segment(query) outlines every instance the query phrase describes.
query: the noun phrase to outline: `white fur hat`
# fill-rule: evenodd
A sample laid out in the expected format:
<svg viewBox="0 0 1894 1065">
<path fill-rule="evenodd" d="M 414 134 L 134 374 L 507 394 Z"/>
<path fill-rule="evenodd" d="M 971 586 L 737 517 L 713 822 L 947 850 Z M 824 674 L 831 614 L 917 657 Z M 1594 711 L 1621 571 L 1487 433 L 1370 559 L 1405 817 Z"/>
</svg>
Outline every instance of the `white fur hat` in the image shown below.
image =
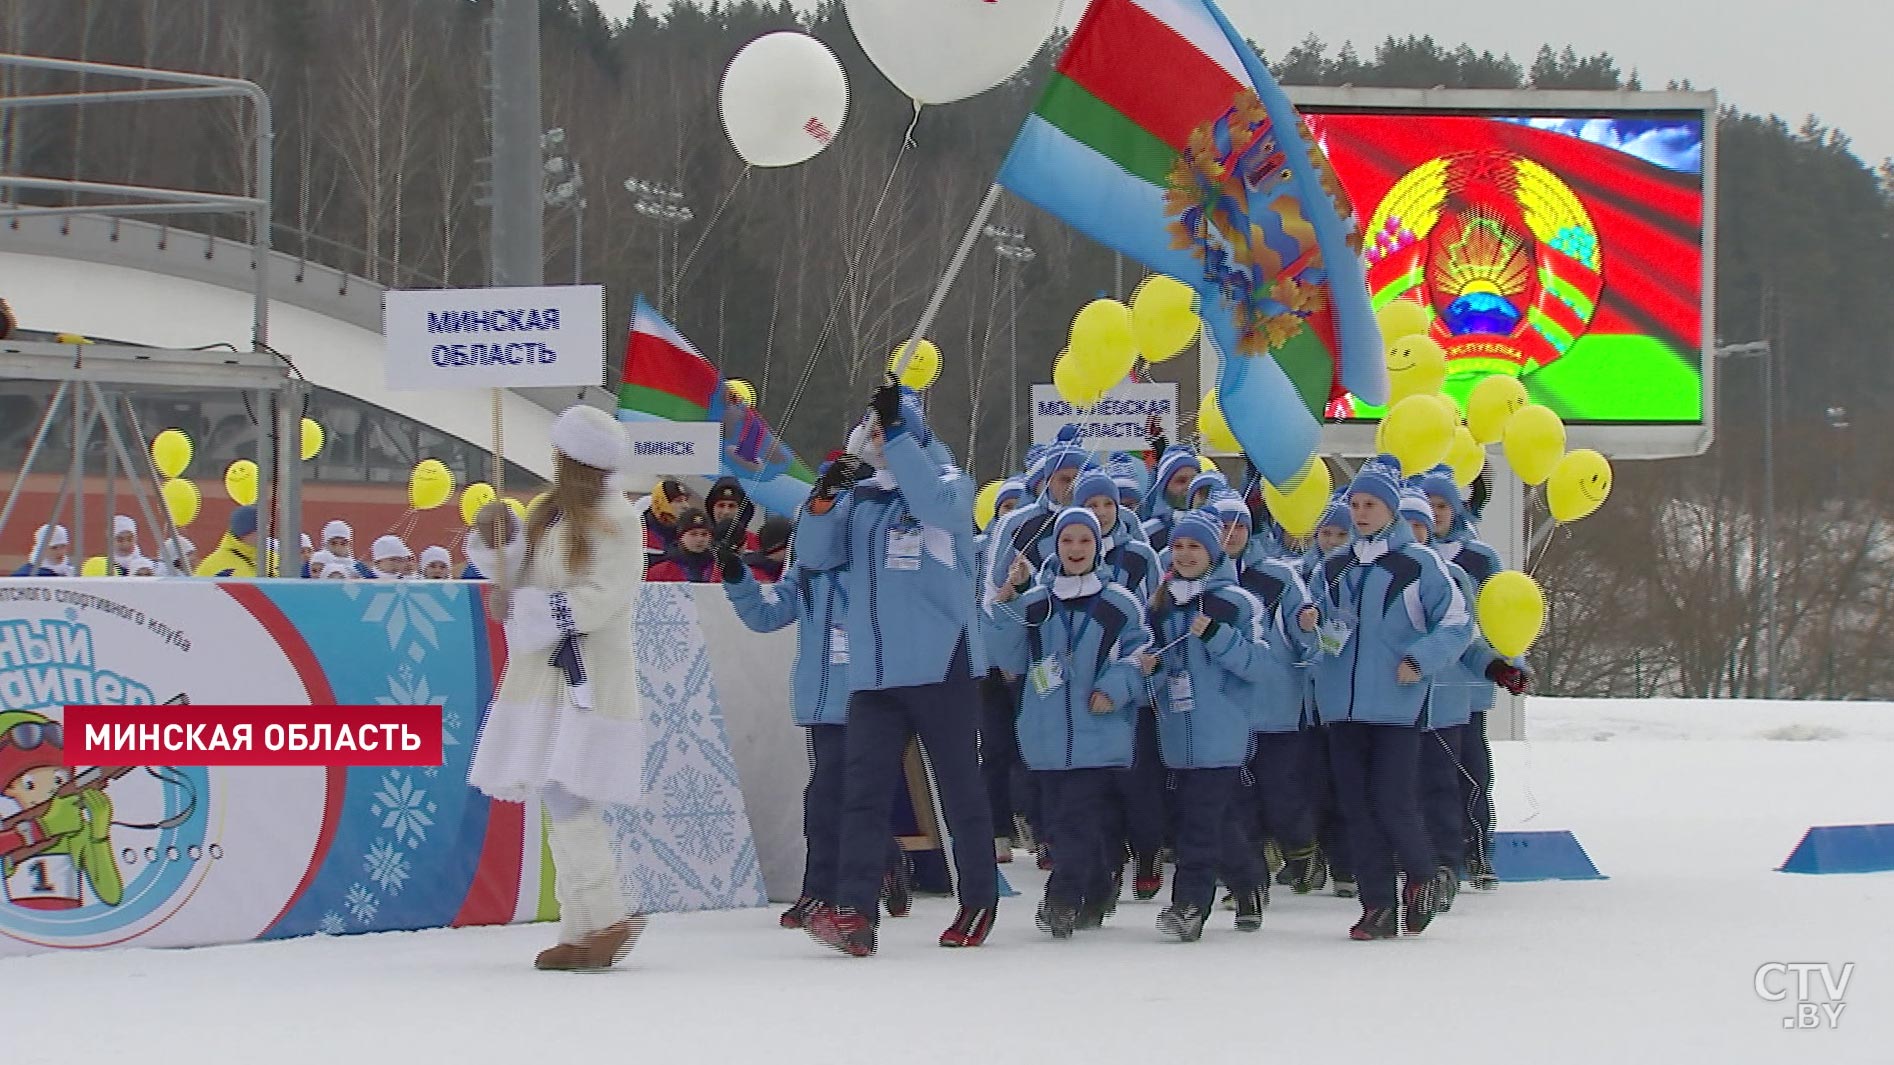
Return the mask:
<svg viewBox="0 0 1894 1065">
<path fill-rule="evenodd" d="M 327 522 L 323 527 L 322 535 L 325 542 L 330 539 L 339 538 L 353 540 L 352 529 L 348 523 L 338 519 Z"/>
<path fill-rule="evenodd" d="M 196 551 L 195 543 L 180 535 L 175 540 L 165 539 L 160 544 L 160 561 L 170 564 L 180 562 L 179 552 L 188 555 L 194 555 Z"/>
<path fill-rule="evenodd" d="M 451 556 L 447 549 L 438 545 L 434 545 L 425 548 L 420 557 L 422 565 L 438 562 L 451 565 Z"/>
<path fill-rule="evenodd" d="M 321 578 L 324 574 L 324 570 L 329 566 L 337 563 L 337 558 L 325 550 L 318 550 L 312 553 L 309 562 L 310 573 L 313 578 Z"/>
<path fill-rule="evenodd" d="M 562 412 L 556 420 L 550 434 L 552 445 L 558 452 L 583 465 L 608 472 L 617 470 L 625 463 L 627 440 L 623 428 L 610 414 L 591 406 L 575 405 Z"/>
<path fill-rule="evenodd" d="M 114 535 L 129 533 L 136 534 L 137 528 L 135 521 L 127 515 L 120 514 L 114 516 L 113 527 Z"/>
<path fill-rule="evenodd" d="M 35 545 L 42 548 L 52 548 L 70 546 L 69 532 L 64 525 L 42 525 L 35 531 Z"/>
<path fill-rule="evenodd" d="M 399 537 L 392 535 L 383 535 L 374 541 L 372 547 L 372 560 L 378 562 L 388 559 L 411 558 L 413 553 Z"/>
</svg>

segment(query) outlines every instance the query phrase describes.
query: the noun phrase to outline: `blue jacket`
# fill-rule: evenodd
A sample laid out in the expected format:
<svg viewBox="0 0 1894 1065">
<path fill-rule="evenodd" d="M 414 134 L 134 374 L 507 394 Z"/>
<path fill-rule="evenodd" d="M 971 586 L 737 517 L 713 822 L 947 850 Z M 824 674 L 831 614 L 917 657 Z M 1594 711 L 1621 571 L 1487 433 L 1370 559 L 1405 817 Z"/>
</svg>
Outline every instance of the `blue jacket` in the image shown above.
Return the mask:
<svg viewBox="0 0 1894 1065">
<path fill-rule="evenodd" d="M 1463 655 L 1471 638 L 1472 618 L 1464 596 L 1438 555 L 1415 541 L 1406 523 L 1396 519 L 1384 533 L 1340 548 L 1323 561 L 1314 595 L 1324 623 L 1340 618 L 1352 629 L 1339 655 L 1317 654 L 1314 666 L 1317 713 L 1323 723 L 1353 722 L 1413 726 L 1423 725 L 1429 683 Z M 1404 659 L 1412 660 L 1422 675 L 1421 683 L 1401 685 L 1396 672 Z"/>
<path fill-rule="evenodd" d="M 1234 570 L 1225 564 L 1201 580 L 1202 593 L 1151 618 L 1154 648 L 1163 648 L 1161 668 L 1146 681 L 1156 700 L 1160 749 L 1165 766 L 1174 769 L 1229 768 L 1245 765 L 1251 751 L 1250 706 L 1271 667 L 1262 607 L 1252 595 L 1233 582 Z M 1205 639 L 1188 635 L 1193 620 L 1201 612 L 1217 623 Z M 1180 705 L 1179 678 L 1185 678 L 1191 706 Z"/>
<path fill-rule="evenodd" d="M 850 650 L 849 690 L 880 690 L 938 683 L 946 680 L 956 653 L 964 654 L 968 677 L 979 663 L 974 622 L 972 486 L 961 470 L 932 460 L 911 432 L 901 432 L 885 444 L 884 453 L 896 488 L 883 488 L 879 478 L 855 486 L 824 513 L 805 512 L 795 537 L 800 564 L 813 572 L 835 572 L 847 602 L 845 626 Z"/>
<path fill-rule="evenodd" d="M 1150 647 L 1150 634 L 1143 621 L 1143 608 L 1126 589 L 1100 574 L 1096 591 L 1068 587 L 1078 579 L 1049 576 L 1012 602 L 996 605 L 987 623 L 987 647 L 995 665 L 1014 676 L 1025 677 L 1016 727 L 1022 760 L 1033 770 L 1130 767 L 1135 752 L 1135 710 L 1143 701 L 1144 684 L 1135 656 Z M 1043 691 L 1034 667 L 1048 661 L 1057 662 L 1061 682 Z M 1108 695 L 1115 709 L 1109 714 L 1094 714 L 1089 707 L 1094 691 Z"/>
<path fill-rule="evenodd" d="M 785 572 L 782 581 L 767 585 L 758 582 L 745 566 L 739 582 L 723 584 L 738 618 L 755 633 L 775 632 L 793 623 L 798 626 L 796 655 L 791 678 L 791 711 L 796 724 L 802 726 L 846 724 L 849 689 L 845 669 L 849 647 L 846 641 L 833 638 L 835 628 L 844 624 L 844 600 L 833 574 L 811 572 L 795 561 Z"/>
<path fill-rule="evenodd" d="M 1496 551 L 1489 545 L 1477 539 L 1463 514 L 1457 518 L 1452 538 L 1440 541 L 1435 546 L 1436 553 L 1445 561 L 1461 570 L 1470 578 L 1471 590 L 1467 592 L 1469 609 L 1477 611 L 1478 592 L 1492 576 L 1505 568 Z M 1491 656 L 1476 666 L 1468 666 L 1474 671 L 1477 682 L 1467 690 L 1471 712 L 1486 712 L 1495 705 L 1498 687 L 1484 677 L 1484 670 L 1491 661 L 1499 660 L 1499 656 L 1488 647 Z M 1475 647 L 1484 645 L 1484 639 L 1476 639 Z"/>
<path fill-rule="evenodd" d="M 1256 698 L 1250 703 L 1252 732 L 1285 733 L 1298 732 L 1310 723 L 1306 708 L 1308 692 L 1307 667 L 1316 650 L 1314 634 L 1302 632 L 1296 616 L 1311 603 L 1309 592 L 1296 568 L 1283 560 L 1271 558 L 1242 565 L 1237 583 L 1254 596 L 1263 609 L 1268 642 L 1268 669 L 1257 686 Z"/>
</svg>

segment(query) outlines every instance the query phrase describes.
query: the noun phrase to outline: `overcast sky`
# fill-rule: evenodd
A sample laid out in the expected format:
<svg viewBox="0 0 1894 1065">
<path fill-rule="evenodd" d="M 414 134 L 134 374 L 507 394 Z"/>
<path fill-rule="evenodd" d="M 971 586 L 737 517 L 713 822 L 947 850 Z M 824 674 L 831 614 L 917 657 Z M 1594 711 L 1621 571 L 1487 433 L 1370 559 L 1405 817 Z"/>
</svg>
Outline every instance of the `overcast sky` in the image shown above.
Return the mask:
<svg viewBox="0 0 1894 1065">
<path fill-rule="evenodd" d="M 1857 155 L 1871 163 L 1894 154 L 1894 106 L 1888 49 L 1894 37 L 1894 2 L 1883 0 L 1519 0 L 1320 0 L 1222 0 L 1223 8 L 1237 26 L 1276 58 L 1310 32 L 1335 46 L 1350 39 L 1366 57 L 1387 36 L 1430 35 L 1449 48 L 1462 43 L 1509 54 L 1528 67 L 1540 43 L 1571 44 L 1581 55 L 1609 51 L 1626 71 L 1638 69 L 1648 89 L 1686 78 L 1748 112 L 1780 114 L 1794 126 L 1810 113 L 1852 137 Z M 610 18 L 628 15 L 635 0 L 596 0 Z M 1064 0 L 1068 24 L 1082 11 L 1085 0 Z M 667 0 L 648 0 L 654 8 L 667 7 Z"/>
</svg>

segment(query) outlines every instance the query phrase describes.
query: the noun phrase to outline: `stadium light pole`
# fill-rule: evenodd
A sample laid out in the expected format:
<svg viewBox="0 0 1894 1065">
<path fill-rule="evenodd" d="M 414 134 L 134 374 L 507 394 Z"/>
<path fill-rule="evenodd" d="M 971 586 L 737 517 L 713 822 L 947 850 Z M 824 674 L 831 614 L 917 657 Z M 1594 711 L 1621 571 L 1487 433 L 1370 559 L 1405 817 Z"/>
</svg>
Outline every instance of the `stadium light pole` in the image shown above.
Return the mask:
<svg viewBox="0 0 1894 1065">
<path fill-rule="evenodd" d="M 996 256 L 1011 267 L 1008 278 L 1009 313 L 1009 364 L 1008 369 L 1009 427 L 1003 462 L 1008 470 L 1012 468 L 1020 425 L 1018 406 L 1019 394 L 1017 355 L 1017 295 L 1018 271 L 1036 259 L 1037 253 L 1030 245 L 1024 231 L 989 223 L 983 230 L 983 234 L 994 243 Z M 975 437 L 970 435 L 967 457 L 969 469 L 973 464 Z M 974 420 L 972 432 L 977 434 L 978 420 Z"/>
<path fill-rule="evenodd" d="M 675 232 L 676 228 L 693 220 L 695 212 L 687 205 L 685 193 L 674 186 L 632 178 L 623 181 L 623 188 L 635 198 L 634 208 L 638 213 L 659 223 L 658 276 L 657 311 L 668 316 L 674 313 L 674 307 L 667 306 L 664 267 L 663 237 L 667 230 Z M 675 256 L 675 234 L 673 252 Z"/>
<path fill-rule="evenodd" d="M 1767 340 L 1733 345 L 1717 345 L 1714 353 L 1717 358 L 1756 358 L 1763 375 L 1763 465 L 1763 526 L 1761 549 L 1766 552 L 1766 563 L 1763 569 L 1762 605 L 1764 645 L 1764 698 L 1774 700 L 1777 695 L 1777 639 L 1776 626 L 1777 592 L 1774 498 L 1774 373 L 1772 345 Z"/>
</svg>

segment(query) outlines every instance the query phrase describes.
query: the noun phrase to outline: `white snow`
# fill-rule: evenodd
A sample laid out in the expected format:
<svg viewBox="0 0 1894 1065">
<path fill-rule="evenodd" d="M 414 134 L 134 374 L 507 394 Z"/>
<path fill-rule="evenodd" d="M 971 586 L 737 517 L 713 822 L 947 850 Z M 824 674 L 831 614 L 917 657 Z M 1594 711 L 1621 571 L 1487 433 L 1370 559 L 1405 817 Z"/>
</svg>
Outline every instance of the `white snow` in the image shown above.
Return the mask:
<svg viewBox="0 0 1894 1065">
<path fill-rule="evenodd" d="M 329 938 L 195 950 L 78 952 L 0 960 L 0 1043 L 10 1064 L 126 1059 L 151 1064 L 665 1062 L 1087 1065 L 1288 1061 L 1433 1063 L 1884 1062 L 1894 1059 L 1894 875 L 1798 876 L 1774 872 L 1810 825 L 1894 821 L 1894 790 L 1888 786 L 1894 706 L 1533 700 L 1530 742 L 1497 745 L 1503 828 L 1572 829 L 1609 881 L 1505 885 L 1490 896 L 1468 892 L 1420 938 L 1358 945 L 1345 939 L 1355 902 L 1276 891 L 1263 933 L 1239 935 L 1221 911 L 1201 944 L 1165 943 L 1152 928 L 1158 905 L 1126 901 L 1106 929 L 1056 944 L 1034 930 L 1030 916 L 1041 876 L 1021 861 L 1004 868 L 1024 896 L 1006 901 L 988 947 L 953 953 L 932 945 L 953 903 L 923 898 L 911 918 L 883 921 L 883 953 L 870 960 L 843 958 L 775 925 L 774 909 L 658 918 L 622 972 L 597 975 L 539 974 L 530 961 L 552 938 L 547 926 Z M 1793 1003 L 1761 1000 L 1755 970 L 1767 962 L 1857 962 L 1836 1030 L 1784 1031 Z M 1829 742 L 1771 740 L 1823 731 Z"/>
</svg>

